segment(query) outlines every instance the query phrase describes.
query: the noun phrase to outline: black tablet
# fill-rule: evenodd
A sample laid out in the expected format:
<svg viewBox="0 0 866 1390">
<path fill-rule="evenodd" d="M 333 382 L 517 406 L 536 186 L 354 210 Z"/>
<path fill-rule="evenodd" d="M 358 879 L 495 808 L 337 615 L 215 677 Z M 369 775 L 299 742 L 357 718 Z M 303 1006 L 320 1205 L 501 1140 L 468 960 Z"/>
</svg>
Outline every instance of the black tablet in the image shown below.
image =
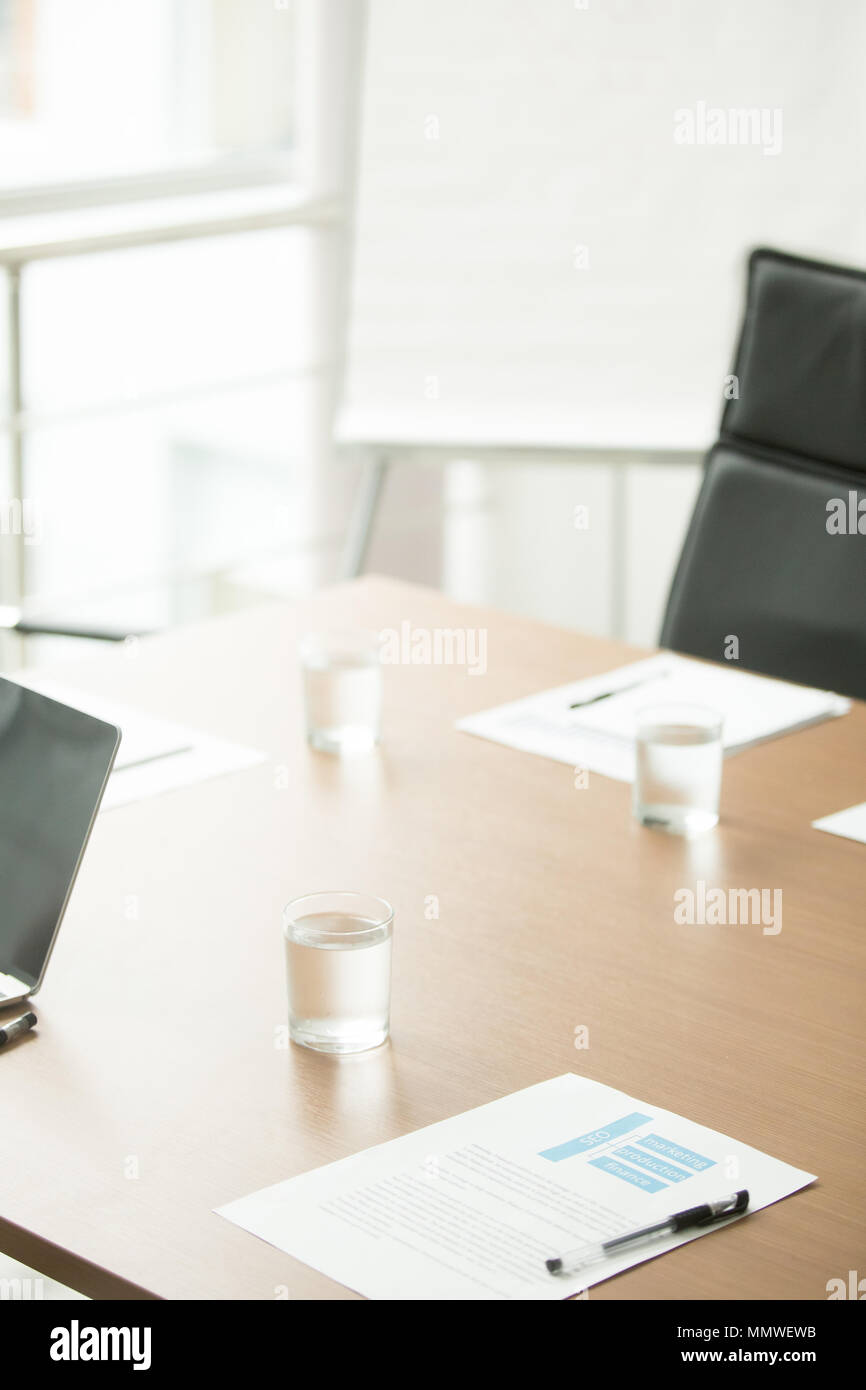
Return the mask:
<svg viewBox="0 0 866 1390">
<path fill-rule="evenodd" d="M 0 677 L 0 1006 L 35 993 L 40 987 L 120 741 L 120 729 L 10 681 Z"/>
</svg>

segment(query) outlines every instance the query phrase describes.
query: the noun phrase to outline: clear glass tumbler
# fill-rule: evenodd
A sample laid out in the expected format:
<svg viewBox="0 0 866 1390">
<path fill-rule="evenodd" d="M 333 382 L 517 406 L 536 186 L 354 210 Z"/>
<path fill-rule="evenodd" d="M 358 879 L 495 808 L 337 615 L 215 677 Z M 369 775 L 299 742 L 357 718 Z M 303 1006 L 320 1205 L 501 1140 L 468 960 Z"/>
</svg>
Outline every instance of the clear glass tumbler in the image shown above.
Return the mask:
<svg viewBox="0 0 866 1390">
<path fill-rule="evenodd" d="M 307 739 L 314 748 L 330 753 L 361 752 L 372 749 L 381 738 L 382 678 L 379 634 L 358 629 L 357 631 L 316 633 L 305 636 L 299 644 L 303 681 Z"/>
<path fill-rule="evenodd" d="M 380 1046 L 389 1036 L 393 909 L 385 900 L 363 893 L 340 891 L 310 894 L 291 901 L 284 910 L 283 924 L 286 958 L 290 1037 L 297 1043 L 323 1052 L 352 1053 Z"/>
<path fill-rule="evenodd" d="M 636 734 L 636 772 L 633 787 L 633 812 L 639 823 L 678 835 L 691 836 L 712 828 L 718 823 L 722 772 L 722 718 L 715 710 L 696 705 L 663 704 L 638 710 Z"/>
</svg>

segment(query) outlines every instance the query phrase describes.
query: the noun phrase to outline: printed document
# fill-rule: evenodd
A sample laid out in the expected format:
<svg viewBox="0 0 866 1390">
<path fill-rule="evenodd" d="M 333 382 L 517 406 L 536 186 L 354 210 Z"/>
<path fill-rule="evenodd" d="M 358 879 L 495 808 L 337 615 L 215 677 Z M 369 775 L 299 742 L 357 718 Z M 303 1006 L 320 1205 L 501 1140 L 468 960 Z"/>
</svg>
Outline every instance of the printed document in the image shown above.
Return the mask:
<svg viewBox="0 0 866 1390">
<path fill-rule="evenodd" d="M 635 770 L 634 738 L 638 711 L 650 705 L 677 703 L 702 705 L 716 710 L 723 719 L 722 737 L 725 754 L 733 753 L 763 741 L 848 712 L 851 702 L 837 694 L 794 685 L 665 652 L 652 657 L 461 719 L 457 729 L 524 751 L 531 752 L 624 781 L 633 781 Z"/>
<path fill-rule="evenodd" d="M 866 843 L 866 801 L 840 811 L 820 818 L 812 822 L 812 827 L 842 837 Z"/>
<path fill-rule="evenodd" d="M 122 733 L 121 743 L 100 807 L 100 813 L 223 774 L 243 769 L 265 761 L 265 755 L 260 751 L 206 734 L 200 730 L 154 717 L 113 700 L 72 689 L 38 672 L 17 672 L 12 679 L 40 693 L 119 727 Z"/>
<path fill-rule="evenodd" d="M 815 1177 L 722 1134 L 581 1076 L 566 1074 L 222 1206 L 219 1215 L 365 1296 L 378 1299 L 557 1300 L 720 1227 L 697 1228 L 637 1246 L 566 1277 L 549 1274 L 544 1261 L 659 1221 L 670 1214 L 749 1189 L 751 1214 L 812 1182 Z M 761 1220 L 748 1214 L 730 1220 Z"/>
</svg>

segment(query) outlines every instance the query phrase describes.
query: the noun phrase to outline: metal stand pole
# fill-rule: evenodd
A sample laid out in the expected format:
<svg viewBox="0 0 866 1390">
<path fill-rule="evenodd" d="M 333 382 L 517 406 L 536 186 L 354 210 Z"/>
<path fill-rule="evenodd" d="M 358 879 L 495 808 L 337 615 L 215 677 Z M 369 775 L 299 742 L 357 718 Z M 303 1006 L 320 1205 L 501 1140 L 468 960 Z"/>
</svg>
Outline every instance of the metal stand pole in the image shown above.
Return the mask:
<svg viewBox="0 0 866 1390">
<path fill-rule="evenodd" d="M 375 453 L 367 464 L 358 500 L 350 522 L 342 566 L 342 579 L 356 578 L 363 572 L 382 488 L 389 464 L 388 456 L 383 453 Z"/>
<path fill-rule="evenodd" d="M 17 514 L 23 516 L 25 483 L 24 466 L 21 307 L 21 266 L 12 265 L 7 268 L 7 323 L 9 432 L 10 446 L 9 479 L 9 520 Z M 23 529 L 10 524 L 9 534 L 2 537 L 9 562 L 2 565 L 3 605 L 20 607 L 25 596 L 27 577 Z M 11 634 L 4 638 L 7 665 L 23 663 L 26 643 Z"/>
</svg>

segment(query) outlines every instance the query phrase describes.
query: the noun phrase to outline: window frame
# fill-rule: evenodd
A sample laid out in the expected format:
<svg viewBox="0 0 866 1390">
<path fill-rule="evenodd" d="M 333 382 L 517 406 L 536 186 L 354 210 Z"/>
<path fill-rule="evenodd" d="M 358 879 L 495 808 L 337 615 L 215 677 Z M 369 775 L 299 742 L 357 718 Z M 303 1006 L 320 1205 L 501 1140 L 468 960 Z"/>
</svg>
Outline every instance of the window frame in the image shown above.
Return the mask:
<svg viewBox="0 0 866 1390">
<path fill-rule="evenodd" d="M 0 194 L 0 219 L 22 216 L 166 198 L 194 197 L 200 194 L 259 186 L 297 184 L 298 153 L 275 151 L 254 154 L 227 156 L 164 167 L 134 174 L 51 182 L 8 189 Z"/>
</svg>

